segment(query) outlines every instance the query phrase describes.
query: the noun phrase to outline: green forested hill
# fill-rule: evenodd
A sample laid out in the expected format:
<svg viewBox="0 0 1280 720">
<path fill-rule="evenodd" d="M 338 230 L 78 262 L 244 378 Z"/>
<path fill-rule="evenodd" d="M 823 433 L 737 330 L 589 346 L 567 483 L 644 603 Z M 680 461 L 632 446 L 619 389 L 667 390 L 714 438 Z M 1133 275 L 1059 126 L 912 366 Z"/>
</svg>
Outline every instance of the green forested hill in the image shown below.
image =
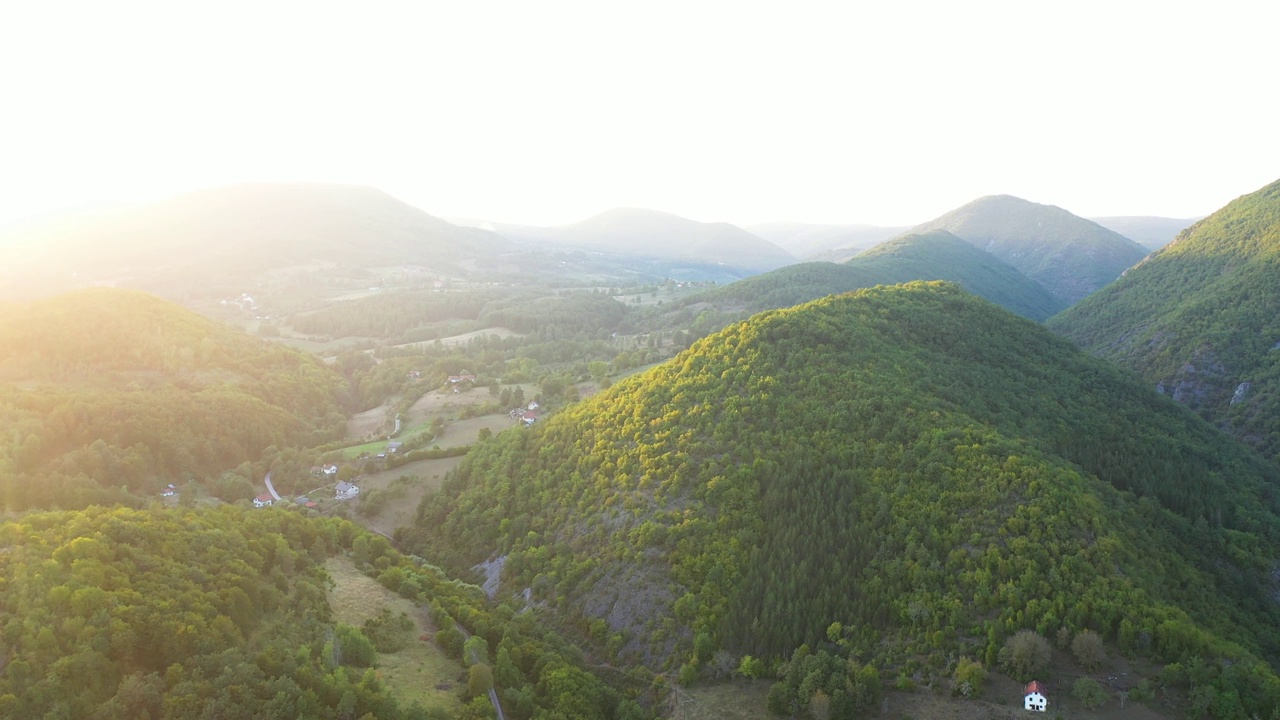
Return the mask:
<svg viewBox="0 0 1280 720">
<path fill-rule="evenodd" d="M 315 358 L 245 335 L 152 296 L 130 291 L 92 289 L 33 303 L 0 305 L 0 503 L 12 509 L 34 506 L 76 506 L 117 496 L 98 496 L 101 487 L 148 493 L 167 483 L 209 477 L 259 456 L 267 446 L 310 446 L 326 441 L 344 428 L 342 377 Z M 44 478 L 38 484 L 29 478 L 37 473 Z"/>
<path fill-rule="evenodd" d="M 589 720 L 633 720 L 646 717 L 639 707 L 583 669 L 573 651 L 527 616 L 516 618 L 511 608 L 491 608 L 479 588 L 452 581 L 436 568 L 400 555 L 381 537 L 370 535 L 344 520 L 311 518 L 280 509 L 250 510 L 224 506 L 215 510 L 92 508 L 83 511 L 31 514 L 0 526 L 0 717 L 122 720 L 207 718 L 428 720 L 422 707 L 399 705 L 376 668 L 383 654 L 420 638 L 393 636 L 389 627 L 335 625 L 326 595 L 330 581 L 321 563 L 342 552 L 386 588 L 422 606 L 439 631 L 433 640 L 456 659 L 461 656 L 464 638 L 459 623 L 473 634 L 474 662 L 483 666 L 513 720 L 567 716 Z M 487 695 L 468 690 L 464 717 L 493 717 Z M 552 710 L 569 710 L 573 715 L 546 715 Z"/>
<path fill-rule="evenodd" d="M 1201 690 L 1267 710 L 1280 701 L 1280 682 L 1268 662 L 1280 657 L 1280 611 L 1272 598 L 1279 531 L 1276 469 L 1173 402 L 1035 325 L 946 283 L 919 283 L 866 290 L 756 316 L 701 341 L 673 360 L 522 431 L 504 433 L 474 449 L 438 495 L 426 497 L 410 541 L 460 567 L 505 553 L 505 582 L 580 618 L 630 661 L 680 666 L 684 677 L 707 673 L 744 653 L 781 658 L 802 643 L 830 642 L 866 673 L 939 671 L 947 653 L 966 653 L 993 664 L 1002 641 L 1022 627 L 1048 634 L 1093 629 L 1123 651 L 1172 662 L 1196 656 L 1231 662 L 1199 678 Z"/>
<path fill-rule="evenodd" d="M 1105 289 L 1051 320 L 1048 326 L 1093 352 L 1135 369 L 1151 383 L 1274 459 L 1280 459 L 1280 181 L 1240 198 L 1183 232 L 1179 237 Z"/>
<path fill-rule="evenodd" d="M 1068 306 L 1112 281 L 1147 254 L 1146 248 L 1102 226 L 1054 206 L 1037 204 L 1013 196 L 998 195 L 980 198 L 918 227 L 913 231 L 947 230 L 1013 266 L 1030 278 L 1037 281 Z"/>
<path fill-rule="evenodd" d="M 921 234 L 909 234 L 878 245 L 841 264 L 817 262 L 794 265 L 749 278 L 691 297 L 685 304 L 707 302 L 718 307 L 739 307 L 753 311 L 785 307 L 832 294 L 870 287 L 920 280 L 944 280 L 958 282 L 968 290 L 1016 313 L 1040 321 L 1064 307 L 1063 303 L 1010 265 L 945 231 L 933 231 Z"/>
</svg>

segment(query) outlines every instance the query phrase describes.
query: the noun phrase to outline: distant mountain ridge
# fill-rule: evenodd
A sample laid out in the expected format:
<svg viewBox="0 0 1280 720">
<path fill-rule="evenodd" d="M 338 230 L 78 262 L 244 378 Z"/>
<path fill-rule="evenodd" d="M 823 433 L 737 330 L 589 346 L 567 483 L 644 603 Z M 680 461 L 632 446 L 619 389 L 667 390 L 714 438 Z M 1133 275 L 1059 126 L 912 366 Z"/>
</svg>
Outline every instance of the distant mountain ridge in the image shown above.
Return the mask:
<svg viewBox="0 0 1280 720">
<path fill-rule="evenodd" d="M 1037 204 L 1010 195 L 996 195 L 980 198 L 913 229 L 916 233 L 939 229 L 946 230 L 1003 260 L 1043 286 L 1066 304 L 1074 303 L 1112 281 L 1147 254 L 1146 249 L 1125 237 L 1055 206 Z"/>
<path fill-rule="evenodd" d="M 1171 218 L 1152 216 L 1115 216 L 1088 218 L 1092 221 L 1142 245 L 1153 252 L 1171 241 L 1181 232 L 1203 218 Z"/>
<path fill-rule="evenodd" d="M 890 285 L 913 281 L 943 280 L 957 282 L 971 292 L 1026 317 L 1040 322 L 1066 306 L 1037 283 L 1007 264 L 946 231 L 936 230 L 920 234 L 910 233 L 880 244 L 841 264 L 817 262 L 797 264 L 745 279 L 690 297 L 685 303 L 709 302 L 717 306 L 736 305 L 755 311 L 791 306 L 828 295 L 881 285 Z"/>
<path fill-rule="evenodd" d="M 1134 369 L 1166 393 L 1280 461 L 1280 185 L 1279 181 L 1239 198 L 1199 222 L 1108 287 L 1050 320 L 1049 326 L 1085 348 Z"/>
<path fill-rule="evenodd" d="M 665 258 L 693 263 L 711 263 L 741 270 L 743 276 L 774 269 L 797 262 L 793 255 L 777 245 L 729 223 L 703 223 L 669 213 L 639 208 L 616 208 L 569 225 L 553 227 L 494 226 L 497 231 L 512 239 L 561 245 L 603 252 L 650 258 Z"/>
<path fill-rule="evenodd" d="M 888 227 L 860 224 L 827 225 L 795 222 L 776 222 L 747 226 L 745 229 L 778 245 L 799 258 L 814 259 L 826 259 L 824 254 L 841 251 L 855 254 L 903 233 L 908 227 Z"/>
<path fill-rule="evenodd" d="M 453 225 L 371 187 L 317 184 L 258 184 L 221 187 L 192 192 L 151 205 L 114 213 L 98 222 L 79 223 L 72 227 L 32 228 L 26 241 L 12 244 L 8 258 L 17 284 L 25 273 L 67 288 L 98 279 L 128 278 L 144 288 L 161 282 L 198 287 L 219 284 L 227 279 L 317 264 L 350 267 L 421 265 L 447 271 L 466 258 L 495 255 L 510 244 L 496 233 Z"/>
</svg>

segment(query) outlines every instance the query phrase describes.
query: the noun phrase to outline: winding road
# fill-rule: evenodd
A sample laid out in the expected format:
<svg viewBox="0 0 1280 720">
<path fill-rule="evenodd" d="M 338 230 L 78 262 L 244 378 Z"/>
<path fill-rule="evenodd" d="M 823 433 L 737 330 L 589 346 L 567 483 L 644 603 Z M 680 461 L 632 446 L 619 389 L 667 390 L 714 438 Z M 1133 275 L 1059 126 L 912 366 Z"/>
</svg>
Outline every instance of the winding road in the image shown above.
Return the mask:
<svg viewBox="0 0 1280 720">
<path fill-rule="evenodd" d="M 265 484 L 268 491 L 275 501 L 283 501 L 283 498 L 278 494 L 273 485 L 271 479 L 271 472 L 268 472 L 264 479 Z"/>
</svg>

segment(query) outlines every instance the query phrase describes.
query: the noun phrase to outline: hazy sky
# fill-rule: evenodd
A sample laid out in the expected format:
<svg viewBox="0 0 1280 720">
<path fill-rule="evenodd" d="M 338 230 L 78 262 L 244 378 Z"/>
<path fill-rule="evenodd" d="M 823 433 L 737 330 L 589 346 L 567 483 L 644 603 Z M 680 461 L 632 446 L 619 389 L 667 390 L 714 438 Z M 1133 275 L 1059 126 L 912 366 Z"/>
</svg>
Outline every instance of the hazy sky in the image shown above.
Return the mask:
<svg viewBox="0 0 1280 720">
<path fill-rule="evenodd" d="M 983 194 L 1010 193 L 1086 215 L 1149 214 L 1181 217 L 1202 214 L 1280 177 L 1275 38 L 1280 4 L 1273 2 L 901 2 L 466 2 L 83 2 L 32 1 L 0 3 L 0 224 L 55 208 L 106 200 L 141 202 L 200 187 L 247 181 L 323 181 L 374 185 L 435 214 L 541 224 L 570 222 L 614 206 L 650 207 L 705 220 L 918 223 Z"/>
</svg>

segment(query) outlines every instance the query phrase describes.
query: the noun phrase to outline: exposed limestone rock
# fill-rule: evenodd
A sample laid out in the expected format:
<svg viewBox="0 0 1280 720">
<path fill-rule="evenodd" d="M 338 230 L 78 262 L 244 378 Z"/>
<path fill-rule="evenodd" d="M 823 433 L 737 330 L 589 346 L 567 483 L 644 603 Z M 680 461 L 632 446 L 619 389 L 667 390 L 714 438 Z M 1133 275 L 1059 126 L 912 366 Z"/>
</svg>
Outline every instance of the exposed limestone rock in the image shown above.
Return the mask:
<svg viewBox="0 0 1280 720">
<path fill-rule="evenodd" d="M 1233 406 L 1243 401 L 1252 384 L 1246 381 L 1239 384 L 1236 389 L 1230 401 L 1230 405 Z"/>
</svg>

